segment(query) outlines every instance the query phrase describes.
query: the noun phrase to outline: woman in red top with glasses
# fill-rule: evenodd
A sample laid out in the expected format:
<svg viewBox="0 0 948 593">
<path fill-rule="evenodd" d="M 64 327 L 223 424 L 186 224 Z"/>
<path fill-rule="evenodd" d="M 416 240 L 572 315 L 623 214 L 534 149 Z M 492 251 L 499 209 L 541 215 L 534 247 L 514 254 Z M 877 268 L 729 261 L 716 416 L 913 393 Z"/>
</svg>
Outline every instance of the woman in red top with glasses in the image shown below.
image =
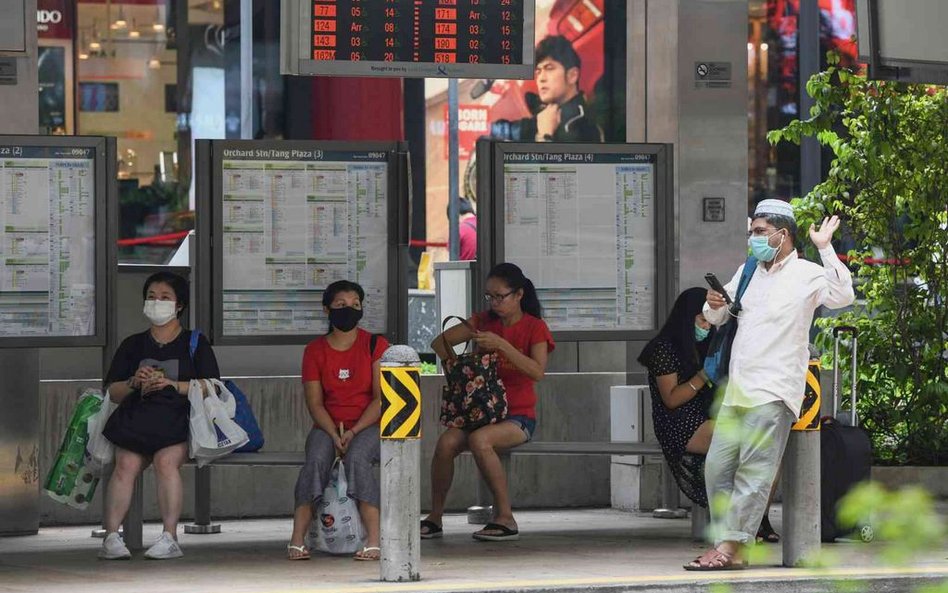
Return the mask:
<svg viewBox="0 0 948 593">
<path fill-rule="evenodd" d="M 481 473 L 493 493 L 494 519 L 481 530 L 473 534 L 474 539 L 493 541 L 506 541 L 519 539 L 519 531 L 512 512 L 505 474 L 497 452 L 523 444 L 531 439 L 536 427 L 536 395 L 534 384 L 543 378 L 549 353 L 555 346 L 547 325 L 542 319 L 542 311 L 534 285 L 515 264 L 503 263 L 492 268 L 487 278 L 485 297 L 490 306 L 490 310 L 474 315 L 469 321 L 470 329 L 463 325 L 454 326 L 435 338 L 430 346 L 446 365 L 451 357 L 444 345 L 445 341 L 452 346 L 473 340 L 481 351 L 500 354 L 498 374 L 505 387 L 509 413 L 504 421 L 470 431 L 449 427 L 439 438 L 431 467 L 432 509 L 421 525 L 421 538 L 428 539 L 443 536 L 442 521 L 446 497 L 453 479 L 454 459 L 465 450 L 471 450 Z"/>
</svg>

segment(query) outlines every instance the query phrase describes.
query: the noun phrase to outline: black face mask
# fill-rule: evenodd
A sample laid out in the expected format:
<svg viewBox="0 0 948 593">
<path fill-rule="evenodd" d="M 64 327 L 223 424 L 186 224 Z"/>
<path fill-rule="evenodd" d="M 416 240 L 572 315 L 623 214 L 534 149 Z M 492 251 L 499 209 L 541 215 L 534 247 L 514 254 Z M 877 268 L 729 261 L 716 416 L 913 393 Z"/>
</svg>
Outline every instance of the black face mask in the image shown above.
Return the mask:
<svg viewBox="0 0 948 593">
<path fill-rule="evenodd" d="M 363 311 L 352 307 L 343 307 L 336 309 L 330 309 L 329 314 L 329 319 L 331 326 L 344 332 L 348 332 L 357 326 L 363 315 Z"/>
</svg>

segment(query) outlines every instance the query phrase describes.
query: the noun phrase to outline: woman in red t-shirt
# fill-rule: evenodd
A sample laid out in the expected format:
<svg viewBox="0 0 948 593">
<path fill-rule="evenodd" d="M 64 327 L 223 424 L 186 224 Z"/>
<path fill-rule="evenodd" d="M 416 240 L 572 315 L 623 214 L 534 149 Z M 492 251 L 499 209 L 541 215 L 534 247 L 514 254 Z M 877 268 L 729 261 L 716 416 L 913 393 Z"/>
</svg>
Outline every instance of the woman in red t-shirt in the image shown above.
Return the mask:
<svg viewBox="0 0 948 593">
<path fill-rule="evenodd" d="M 473 534 L 474 539 L 493 541 L 517 540 L 520 534 L 512 512 L 505 475 L 497 451 L 515 447 L 530 440 L 536 428 L 536 395 L 534 384 L 543 378 L 549 353 L 555 346 L 547 325 L 541 318 L 542 312 L 534 285 L 515 264 L 503 263 L 494 267 L 487 276 L 485 298 L 491 310 L 474 315 L 468 322 L 474 331 L 462 325 L 451 327 L 433 341 L 431 346 L 441 360 L 448 364 L 451 357 L 444 347 L 444 341 L 453 346 L 473 339 L 480 350 L 500 353 L 498 374 L 505 387 L 508 406 L 508 416 L 504 421 L 469 431 L 450 427 L 439 437 L 431 468 L 432 510 L 421 524 L 421 535 L 424 540 L 442 536 L 442 519 L 446 497 L 453 478 L 454 459 L 465 450 L 471 451 L 481 472 L 493 493 L 494 517 L 483 529 Z"/>
<path fill-rule="evenodd" d="M 356 560 L 378 560 L 380 556 L 379 539 L 380 485 L 376 469 L 380 459 L 379 421 L 380 413 L 379 360 L 389 344 L 383 336 L 374 337 L 357 326 L 363 312 L 364 291 L 357 283 L 338 280 L 325 289 L 322 300 L 324 311 L 329 315 L 330 333 L 311 342 L 305 348 L 302 364 L 302 378 L 307 406 L 314 423 L 306 442 L 306 460 L 295 487 L 296 504 L 293 531 L 287 552 L 290 560 L 304 560 L 310 557 L 303 541 L 314 517 L 314 506 L 329 483 L 335 457 L 342 456 L 345 466 L 349 497 L 358 501 L 359 510 L 366 532 L 366 546 L 354 556 Z"/>
</svg>

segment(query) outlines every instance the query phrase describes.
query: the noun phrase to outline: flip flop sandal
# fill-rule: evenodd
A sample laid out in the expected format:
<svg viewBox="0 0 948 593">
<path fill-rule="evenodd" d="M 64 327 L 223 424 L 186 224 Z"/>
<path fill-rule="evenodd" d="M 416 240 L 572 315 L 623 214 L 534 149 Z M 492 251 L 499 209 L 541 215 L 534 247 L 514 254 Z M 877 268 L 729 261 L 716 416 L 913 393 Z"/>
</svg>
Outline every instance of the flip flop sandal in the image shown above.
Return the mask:
<svg viewBox="0 0 948 593">
<path fill-rule="evenodd" d="M 309 552 L 305 545 L 297 546 L 291 544 L 287 546 L 287 559 L 292 561 L 309 560 L 310 556 Z M 295 556 L 290 553 L 298 551 L 299 555 Z"/>
<path fill-rule="evenodd" d="M 443 537 L 443 527 L 436 524 L 429 520 L 421 520 L 421 529 L 426 531 L 421 531 L 420 535 L 422 539 L 434 539 Z"/>
<path fill-rule="evenodd" d="M 509 528 L 506 526 L 496 523 L 488 523 L 482 530 L 472 534 L 473 538 L 482 541 L 494 541 L 498 542 L 505 541 L 515 541 L 519 539 L 519 530 Z M 501 534 L 488 534 L 487 531 L 499 531 Z"/>
<path fill-rule="evenodd" d="M 354 556 L 353 559 L 357 561 L 380 561 L 380 547 L 363 547 L 361 551 L 357 552 Z M 379 556 L 371 556 L 367 554 L 374 551 L 379 552 Z"/>
<path fill-rule="evenodd" d="M 701 557 L 697 558 L 689 564 L 683 565 L 683 568 L 688 571 L 724 571 L 743 570 L 748 567 L 746 559 L 739 562 L 734 562 L 733 556 L 727 554 L 716 550 L 716 554 L 709 559 L 709 562 L 717 564 L 712 564 L 702 565 L 700 562 Z"/>
</svg>

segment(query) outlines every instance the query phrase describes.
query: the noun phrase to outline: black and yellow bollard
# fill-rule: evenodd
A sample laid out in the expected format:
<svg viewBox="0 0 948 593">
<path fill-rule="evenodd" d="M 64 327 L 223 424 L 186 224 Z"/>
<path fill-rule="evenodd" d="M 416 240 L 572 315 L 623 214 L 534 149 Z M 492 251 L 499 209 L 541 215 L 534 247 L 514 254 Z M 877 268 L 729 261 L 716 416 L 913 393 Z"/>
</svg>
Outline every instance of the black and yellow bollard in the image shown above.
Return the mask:
<svg viewBox="0 0 948 593">
<path fill-rule="evenodd" d="M 811 352 L 811 359 L 808 364 L 804 397 L 799 419 L 792 428 L 783 462 L 783 502 L 784 506 L 783 565 L 788 567 L 803 566 L 815 559 L 819 553 L 821 544 L 820 437 L 820 413 L 821 401 L 820 378 L 820 362 L 818 354 Z"/>
<path fill-rule="evenodd" d="M 380 577 L 382 581 L 420 581 L 420 465 L 421 429 L 420 360 L 415 350 L 408 346 L 396 345 L 390 347 L 382 357 L 380 366 L 381 406 L 380 434 L 381 440 L 381 546 Z"/>
<path fill-rule="evenodd" d="M 820 381 L 821 363 L 819 358 L 811 358 L 808 364 L 804 397 L 799 418 L 791 429 L 795 431 L 820 431 L 821 390 Z"/>
<path fill-rule="evenodd" d="M 421 437 L 421 413 L 420 366 L 396 366 L 383 362 L 381 369 L 381 408 L 380 435 L 382 439 L 417 439 Z"/>
</svg>

